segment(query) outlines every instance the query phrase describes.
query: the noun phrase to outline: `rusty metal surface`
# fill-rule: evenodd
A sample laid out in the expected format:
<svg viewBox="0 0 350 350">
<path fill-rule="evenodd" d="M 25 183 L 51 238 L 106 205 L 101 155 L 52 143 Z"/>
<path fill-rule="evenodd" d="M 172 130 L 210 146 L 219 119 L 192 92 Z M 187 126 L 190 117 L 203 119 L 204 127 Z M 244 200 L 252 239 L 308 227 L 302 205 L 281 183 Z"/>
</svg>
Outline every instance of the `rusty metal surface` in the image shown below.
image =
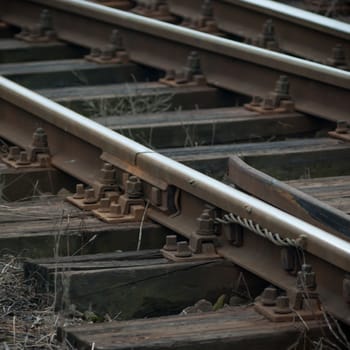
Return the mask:
<svg viewBox="0 0 350 350">
<path fill-rule="evenodd" d="M 349 120 L 348 112 L 350 103 L 348 97 L 350 82 L 350 73 L 258 48 L 146 18 L 83 1 L 54 0 L 48 4 L 41 0 L 16 0 L 9 2 L 2 0 L 2 9 L 0 19 L 13 24 L 30 26 L 35 24 L 42 8 L 50 8 L 54 22 L 55 33 L 59 38 L 85 46 L 100 47 L 107 44 L 112 30 L 116 28 L 120 29 L 126 52 L 133 61 L 166 70 L 177 70 L 181 69 L 190 51 L 195 48 L 199 54 L 203 73 L 208 83 L 227 89 L 250 95 L 264 96 L 273 86 L 278 77 L 283 74 L 288 74 L 291 87 L 290 93 L 295 101 L 296 109 L 301 111 L 331 119 L 340 119 Z"/>
<path fill-rule="evenodd" d="M 264 23 L 268 20 L 272 20 L 278 41 L 279 48 L 283 51 L 288 53 L 320 62 L 326 63 L 327 59 L 332 56 L 332 49 L 338 44 L 343 45 L 345 52 L 349 52 L 350 48 L 349 42 L 350 36 L 350 28 L 348 24 L 314 14 L 283 4 L 274 1 L 262 0 L 258 2 L 250 0 L 216 0 L 214 3 L 214 12 L 219 28 L 224 31 L 249 39 L 254 39 L 261 35 Z"/>
<path fill-rule="evenodd" d="M 250 166 L 237 156 L 232 156 L 229 160 L 229 172 L 228 177 L 236 185 L 243 190 L 256 196 L 281 209 L 310 223 L 328 231 L 346 238 L 350 241 L 350 233 L 349 229 L 350 223 L 350 216 L 299 190 L 260 171 Z"/>
<path fill-rule="evenodd" d="M 222 216 L 225 212 L 237 215 L 292 240 L 298 240 L 302 237 L 305 242 L 304 253 L 317 275 L 321 298 L 325 305 L 340 318 L 349 323 L 349 306 L 343 298 L 343 281 L 350 265 L 350 243 L 294 217 L 261 201 L 173 161 L 116 133 L 3 78 L 0 78 L 0 85 L 2 117 L 0 121 L 1 136 L 23 147 L 31 143 L 32 133 L 39 123 L 47 134 L 51 157 L 51 164 L 71 174 L 82 181 L 93 186 L 103 164 L 102 158 L 115 166 L 119 171 L 138 176 L 143 182 L 144 199 L 150 203 L 147 213 L 149 217 L 188 238 L 193 252 L 200 248 L 208 239 L 215 244 L 217 254 L 228 259 L 268 280 L 293 294 L 296 287 L 295 276 L 286 272 L 279 263 L 281 247 L 244 229 L 242 242 L 239 238 L 240 232 L 226 234 L 213 228 L 211 214 Z M 332 276 L 333 284 L 329 285 L 329 276 Z M 239 234 L 235 239 L 231 234 Z M 209 203 L 212 209 L 206 208 Z"/>
</svg>

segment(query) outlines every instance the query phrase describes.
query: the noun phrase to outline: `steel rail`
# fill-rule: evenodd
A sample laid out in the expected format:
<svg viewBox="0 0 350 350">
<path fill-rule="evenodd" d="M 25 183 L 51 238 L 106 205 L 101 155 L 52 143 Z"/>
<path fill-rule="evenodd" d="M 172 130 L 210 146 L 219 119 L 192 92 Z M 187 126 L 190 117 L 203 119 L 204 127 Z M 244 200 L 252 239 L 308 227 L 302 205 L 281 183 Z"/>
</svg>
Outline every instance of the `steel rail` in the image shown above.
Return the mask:
<svg viewBox="0 0 350 350">
<path fill-rule="evenodd" d="M 350 73 L 293 57 L 236 42 L 125 12 L 78 0 L 53 0 L 49 2 L 42 0 L 14 0 L 10 1 L 0 0 L 2 8 L 0 19 L 11 24 L 23 26 L 36 25 L 41 9 L 48 8 L 52 12 L 55 30 L 60 39 L 90 47 L 97 47 L 107 44 L 112 29 L 118 28 L 122 35 L 126 51 L 133 61 L 165 70 L 172 69 L 178 70 L 182 68 L 190 51 L 195 49 L 200 54 L 202 69 L 209 84 L 245 94 L 265 96 L 274 86 L 279 76 L 283 74 L 288 75 L 291 86 L 291 94 L 295 101 L 297 110 L 333 120 L 349 120 L 350 103 L 348 96 L 350 85 Z"/>
<path fill-rule="evenodd" d="M 220 30 L 248 39 L 256 39 L 262 34 L 263 24 L 270 18 L 273 22 L 279 47 L 283 51 L 301 57 L 324 63 L 332 56 L 332 50 L 337 44 L 341 44 L 344 48 L 345 52 L 350 53 L 350 28 L 349 24 L 332 19 L 274 1 L 268 0 L 261 0 L 257 1 L 249 0 L 212 0 L 213 12 L 213 19 Z M 183 17 L 191 16 L 198 17 L 203 1 L 168 0 L 170 12 Z"/>
<path fill-rule="evenodd" d="M 151 218 L 189 238 L 196 228 L 196 220 L 201 210 L 193 212 L 188 208 L 195 207 L 204 208 L 207 203 L 226 212 L 247 218 L 273 232 L 279 233 L 284 237 L 295 238 L 305 237 L 306 241 L 305 252 L 307 261 L 311 261 L 317 274 L 320 293 L 326 305 L 340 318 L 350 324 L 349 307 L 342 297 L 342 285 L 346 273 L 350 272 L 350 243 L 288 214 L 257 199 L 163 156 L 66 108 L 0 76 L 0 136 L 22 147 L 30 145 L 33 130 L 39 126 L 44 128 L 48 136 L 53 165 L 89 184 L 93 184 L 102 163 L 100 158 L 107 159 L 118 168 L 138 176 L 144 181 L 145 186 L 151 185 L 166 190 L 171 186 L 181 191 L 181 215 L 174 217 L 151 205 L 148 213 Z M 279 286 L 288 290 L 295 288 L 295 278 L 284 271 L 277 261 L 280 248 L 269 242 L 253 235 L 241 248 L 233 247 L 221 236 L 221 245 L 217 250 L 220 255 L 242 266 Z M 333 284 L 329 287 L 329 273 L 332 273 Z M 256 255 L 260 255 L 260 260 L 256 261 Z"/>
</svg>

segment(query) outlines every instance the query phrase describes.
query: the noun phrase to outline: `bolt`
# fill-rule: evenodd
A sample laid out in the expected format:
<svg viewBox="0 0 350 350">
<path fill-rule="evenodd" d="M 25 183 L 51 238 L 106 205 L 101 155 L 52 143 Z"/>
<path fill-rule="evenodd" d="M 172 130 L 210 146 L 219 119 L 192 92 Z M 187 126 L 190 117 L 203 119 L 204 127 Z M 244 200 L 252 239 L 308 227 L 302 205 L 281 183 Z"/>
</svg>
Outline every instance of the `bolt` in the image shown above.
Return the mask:
<svg viewBox="0 0 350 350">
<path fill-rule="evenodd" d="M 263 36 L 264 42 L 268 42 L 275 41 L 275 28 L 271 19 L 269 19 L 264 23 L 263 28 Z"/>
<path fill-rule="evenodd" d="M 343 120 L 339 120 L 338 122 L 337 120 L 337 126 L 335 130 L 336 133 L 344 134 L 348 133 L 348 128 L 347 121 Z"/>
<path fill-rule="evenodd" d="M 20 148 L 17 146 L 11 146 L 10 148 L 9 146 L 9 151 L 7 157 L 8 160 L 14 160 L 18 159 L 18 158 L 20 154 Z"/>
<path fill-rule="evenodd" d="M 121 217 L 123 216 L 121 210 L 121 205 L 116 203 L 112 203 L 110 207 L 110 211 L 108 216 L 112 218 L 116 218 Z"/>
<path fill-rule="evenodd" d="M 119 30 L 115 29 L 113 30 L 112 30 L 110 38 L 110 43 L 114 48 L 115 50 L 120 49 L 123 47 L 122 38 L 121 34 L 120 34 Z"/>
<path fill-rule="evenodd" d="M 211 1 L 212 0 L 204 0 L 204 1 L 201 7 L 201 13 L 204 18 L 213 18 L 213 7 Z"/>
<path fill-rule="evenodd" d="M 19 157 L 16 161 L 16 164 L 21 165 L 26 165 L 30 164 L 30 162 L 28 158 L 28 155 L 26 151 L 22 151 L 19 153 Z"/>
<path fill-rule="evenodd" d="M 115 177 L 116 173 L 115 168 L 112 164 L 108 163 L 104 163 L 104 164 L 100 172 L 100 182 L 105 185 L 111 185 L 115 184 Z"/>
<path fill-rule="evenodd" d="M 189 248 L 188 243 L 189 242 L 183 241 L 179 242 L 177 242 L 177 249 L 175 255 L 177 257 L 185 258 L 186 257 L 191 257 L 192 253 Z"/>
<path fill-rule="evenodd" d="M 275 107 L 273 99 L 269 97 L 268 97 L 264 99 L 262 103 L 262 108 L 265 110 L 273 110 Z"/>
<path fill-rule="evenodd" d="M 84 193 L 84 201 L 83 199 L 84 204 L 89 204 L 96 203 L 97 201 L 95 194 L 95 190 L 92 188 L 88 189 L 86 189 Z"/>
<path fill-rule="evenodd" d="M 142 196 L 142 184 L 140 180 L 135 176 L 130 176 L 126 182 L 126 192 L 128 197 L 131 198 L 141 198 Z"/>
<path fill-rule="evenodd" d="M 254 96 L 253 95 L 252 100 L 250 103 L 251 106 L 259 106 L 261 104 L 262 100 L 263 99 L 259 96 Z"/>
<path fill-rule="evenodd" d="M 107 61 L 112 59 L 115 55 L 116 50 L 113 48 L 109 46 L 104 47 L 106 48 L 102 48 L 101 53 L 101 59 Z"/>
<path fill-rule="evenodd" d="M 200 62 L 200 58 L 198 52 L 194 51 L 191 51 L 191 52 L 187 58 L 187 62 L 185 70 L 186 71 L 193 75 L 200 74 L 201 72 Z"/>
<path fill-rule="evenodd" d="M 163 247 L 164 250 L 169 251 L 176 251 L 177 249 L 177 241 L 176 243 L 177 238 L 176 235 L 167 235 L 166 238 L 166 242 L 164 246 Z"/>
<path fill-rule="evenodd" d="M 38 148 L 47 148 L 48 146 L 47 135 L 44 130 L 43 128 L 37 128 L 33 134 L 32 141 L 32 146 Z"/>
<path fill-rule="evenodd" d="M 90 55 L 91 57 L 95 57 L 96 58 L 101 56 L 101 50 L 98 48 L 91 48 L 89 56 Z"/>
<path fill-rule="evenodd" d="M 37 160 L 38 162 L 40 167 L 42 168 L 46 168 L 50 166 L 50 157 L 46 154 L 40 154 L 37 156 Z"/>
<path fill-rule="evenodd" d="M 286 296 L 278 296 L 276 300 L 276 307 L 274 310 L 275 313 L 281 314 L 285 314 L 290 313 L 292 312 L 289 305 L 289 298 Z"/>
<path fill-rule="evenodd" d="M 209 235 L 213 235 L 214 233 L 214 222 L 209 213 L 207 209 L 205 209 L 200 216 L 200 217 L 197 218 L 198 226 L 196 233 L 200 235 L 205 235 L 203 236 Z"/>
<path fill-rule="evenodd" d="M 303 264 L 301 268 L 301 271 L 298 272 L 297 279 L 297 286 L 300 290 L 301 289 L 315 290 L 317 285 L 316 283 L 316 279 L 315 272 L 312 271 L 312 269 L 311 265 L 307 264 Z"/>
<path fill-rule="evenodd" d="M 343 282 L 343 296 L 345 300 L 346 303 L 350 304 L 350 274 L 347 274 L 344 279 Z"/>
<path fill-rule="evenodd" d="M 274 91 L 280 96 L 285 97 L 289 97 L 289 92 L 290 86 L 288 77 L 285 75 L 281 75 L 277 81 L 275 86 L 275 90 Z"/>
<path fill-rule="evenodd" d="M 80 183 L 78 184 L 76 184 L 76 191 L 74 195 L 73 196 L 74 199 L 82 199 L 86 196 L 85 195 L 84 185 Z"/>
<path fill-rule="evenodd" d="M 100 202 L 100 206 L 98 210 L 98 211 L 103 213 L 108 212 L 109 212 L 110 203 L 110 199 L 108 198 L 101 198 Z"/>
<path fill-rule="evenodd" d="M 261 295 L 261 301 L 263 305 L 267 306 L 271 306 L 275 305 L 276 301 L 277 293 L 277 289 L 274 287 L 266 287 Z"/>
<path fill-rule="evenodd" d="M 39 25 L 39 26 L 41 30 L 49 30 L 53 28 L 52 21 L 52 17 L 48 9 L 43 9 L 40 14 Z"/>
</svg>

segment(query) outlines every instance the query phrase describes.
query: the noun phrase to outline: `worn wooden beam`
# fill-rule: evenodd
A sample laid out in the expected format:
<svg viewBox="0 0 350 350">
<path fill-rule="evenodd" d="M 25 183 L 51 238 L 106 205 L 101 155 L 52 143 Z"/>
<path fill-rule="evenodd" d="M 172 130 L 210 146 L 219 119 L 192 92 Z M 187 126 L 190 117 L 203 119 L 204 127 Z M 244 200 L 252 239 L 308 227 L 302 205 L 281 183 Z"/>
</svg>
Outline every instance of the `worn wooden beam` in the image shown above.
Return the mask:
<svg viewBox="0 0 350 350">
<path fill-rule="evenodd" d="M 119 314 L 119 319 L 128 319 L 138 317 L 148 317 L 176 313 L 204 298 L 210 300 L 214 303 L 218 297 L 224 293 L 230 296 L 239 279 L 244 280 L 249 291 L 244 291 L 253 296 L 259 294 L 266 284 L 256 277 L 239 269 L 233 264 L 222 259 L 187 262 L 171 262 L 163 258 L 158 251 L 132 252 L 108 254 L 101 254 L 90 256 L 70 257 L 51 259 L 30 260 L 25 263 L 26 277 L 36 279 L 41 292 L 50 291 L 56 291 L 56 307 L 67 309 L 73 304 L 82 312 L 89 309 L 99 315 L 109 314 L 112 318 Z"/>
<path fill-rule="evenodd" d="M 30 43 L 13 39 L 0 39 L 0 63 L 9 63 L 29 61 L 36 61 L 51 60 L 75 58 L 81 57 L 88 52 L 86 49 L 81 48 L 60 42 L 38 43 Z"/>
<path fill-rule="evenodd" d="M 308 322 L 303 325 L 297 321 L 293 322 L 273 323 L 268 321 L 254 311 L 252 307 L 236 307 L 224 309 L 220 312 L 215 312 L 192 314 L 185 316 L 174 316 L 119 322 L 112 322 L 108 324 L 85 325 L 74 327 L 60 328 L 59 337 L 62 342 L 68 341 L 74 347 L 80 350 L 95 349 L 124 350 L 128 349 L 143 350 L 169 349 L 180 350 L 190 349 L 195 350 L 210 350 L 214 349 L 223 350 L 232 349 L 239 350 L 254 349 L 259 350 L 284 349 L 301 346 L 308 346 L 312 340 L 318 339 L 325 330 L 324 325 L 318 321 Z"/>
</svg>

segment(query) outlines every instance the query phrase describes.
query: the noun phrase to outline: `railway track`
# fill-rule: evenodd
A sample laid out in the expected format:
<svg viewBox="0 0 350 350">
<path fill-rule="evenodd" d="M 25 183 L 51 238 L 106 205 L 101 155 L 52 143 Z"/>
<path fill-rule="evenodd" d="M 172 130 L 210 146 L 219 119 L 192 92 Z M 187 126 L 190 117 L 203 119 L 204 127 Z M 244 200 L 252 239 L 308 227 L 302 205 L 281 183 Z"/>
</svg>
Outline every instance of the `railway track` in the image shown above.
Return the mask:
<svg viewBox="0 0 350 350">
<path fill-rule="evenodd" d="M 73 192 L 63 204 L 61 196 L 7 204 L 2 223 L 2 248 L 18 252 L 26 250 L 25 274 L 36 278 L 40 292 L 56 288 L 56 307 L 66 309 L 73 304 L 83 311 L 92 306 L 97 313 L 122 314 L 123 319 L 176 313 L 202 297 L 212 299 L 229 290 L 244 276 L 250 297 L 261 294 L 260 299 L 244 311 L 234 303 L 220 312 L 168 317 L 61 329 L 58 336 L 79 348 L 167 347 L 240 345 L 242 341 L 255 347 L 257 336 L 265 348 L 274 344 L 285 347 L 296 341 L 300 332 L 295 329 L 295 318 L 307 322 L 311 337 L 318 337 L 330 324 L 325 311 L 349 325 L 349 167 L 346 161 L 350 151 L 348 143 L 349 73 L 341 70 L 184 28 L 85 2 L 57 0 L 53 2 L 16 0 L 4 3 L 0 18 L 12 27 L 2 27 L 0 45 L 1 136 L 11 147 L 4 151 L 2 173 L 5 183 L 3 194 L 12 200 L 29 196 L 28 183 L 35 183 L 35 191 L 57 193 L 62 186 Z M 205 337 L 188 330 L 189 324 L 198 330 L 208 330 Z M 57 248 L 57 236 L 66 243 Z M 65 228 L 57 234 L 57 221 Z M 231 335 L 232 327 L 243 331 Z M 203 310 L 197 304 L 193 311 Z M 264 289 L 270 283 L 276 287 Z"/>
<path fill-rule="evenodd" d="M 329 13 L 349 15 L 349 5 L 341 3 L 334 5 L 320 4 L 304 1 L 291 2 L 291 5 L 274 1 L 226 0 L 167 1 L 161 1 L 139 1 L 126 7 L 124 2 L 114 2 L 108 4 L 144 16 L 182 25 L 189 28 L 212 34 L 230 38 L 237 41 L 244 42 L 257 46 L 318 62 L 342 69 L 348 70 L 349 66 L 348 56 L 349 52 L 349 24 L 306 11 L 308 9 L 321 13 Z"/>
</svg>

